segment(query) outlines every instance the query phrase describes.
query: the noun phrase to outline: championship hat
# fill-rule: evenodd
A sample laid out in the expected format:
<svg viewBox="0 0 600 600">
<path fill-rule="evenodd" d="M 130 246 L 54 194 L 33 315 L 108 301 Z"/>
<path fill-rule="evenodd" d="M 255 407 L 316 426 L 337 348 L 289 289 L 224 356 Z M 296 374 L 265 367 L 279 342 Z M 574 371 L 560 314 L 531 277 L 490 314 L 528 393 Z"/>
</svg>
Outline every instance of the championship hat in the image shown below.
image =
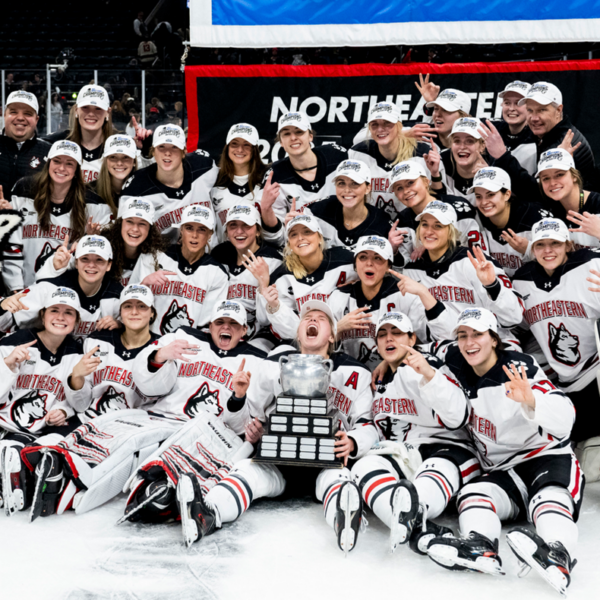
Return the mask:
<svg viewBox="0 0 600 600">
<path fill-rule="evenodd" d="M 426 207 L 415 219 L 419 222 L 424 214 L 429 214 L 435 217 L 442 225 L 456 225 L 458 219 L 456 212 L 453 206 L 444 202 L 437 200 L 432 200 Z"/>
<path fill-rule="evenodd" d="M 531 84 L 521 81 L 517 80 L 507 84 L 503 91 L 498 94 L 499 98 L 504 98 L 505 95 L 509 93 L 516 93 L 522 96 L 522 97 L 526 97 L 531 87 Z"/>
<path fill-rule="evenodd" d="M 300 214 L 290 220 L 286 227 L 286 234 L 288 237 L 292 228 L 297 225 L 303 225 L 307 227 L 314 232 L 319 232 L 322 236 L 322 231 L 318 222 L 316 218 L 311 215 L 305 214 Z"/>
<path fill-rule="evenodd" d="M 542 153 L 542 154 L 538 163 L 538 169 L 535 177 L 539 177 L 544 170 L 555 169 L 567 171 L 575 167 L 574 159 L 569 152 L 561 148 L 553 148 Z"/>
<path fill-rule="evenodd" d="M 48 153 L 48 160 L 60 156 L 67 156 L 74 159 L 81 167 L 82 163 L 82 154 L 80 146 L 74 142 L 67 140 L 59 140 L 61 141 L 54 142 Z"/>
<path fill-rule="evenodd" d="M 279 118 L 278 125 L 278 132 L 280 132 L 284 127 L 291 126 L 297 127 L 303 131 L 307 131 L 311 129 L 310 123 L 306 114 L 302 112 L 293 111 L 285 113 Z"/>
<path fill-rule="evenodd" d="M 22 103 L 27 105 L 34 109 L 37 114 L 39 111 L 39 104 L 36 96 L 29 92 L 22 90 L 18 90 L 9 94 L 9 95 L 6 101 L 6 107 L 11 104 L 16 103 Z"/>
<path fill-rule="evenodd" d="M 109 137 L 106 141 L 104 147 L 104 158 L 111 155 L 120 154 L 135 159 L 137 152 L 136 146 L 134 141 L 130 136 L 123 134 L 117 134 Z"/>
<path fill-rule="evenodd" d="M 477 139 L 482 139 L 482 135 L 479 130 L 481 123 L 479 119 L 471 117 L 464 117 L 456 120 L 452 126 L 451 135 L 458 133 L 465 133 Z"/>
<path fill-rule="evenodd" d="M 480 187 L 492 192 L 497 192 L 502 189 L 511 190 L 511 179 L 507 172 L 502 169 L 495 167 L 486 167 L 479 170 L 474 177 L 472 186 L 469 188 L 467 193 L 470 194 L 474 192 L 475 188 Z"/>
<path fill-rule="evenodd" d="M 228 208 L 225 224 L 226 224 L 232 221 L 241 221 L 250 226 L 261 223 L 260 214 L 254 205 L 247 203 L 241 203 Z"/>
<path fill-rule="evenodd" d="M 376 335 L 380 328 L 389 323 L 404 333 L 412 333 L 414 329 L 411 321 L 407 315 L 401 312 L 393 311 L 382 314 L 377 322 L 376 331 Z"/>
<path fill-rule="evenodd" d="M 466 113 L 469 113 L 471 108 L 471 99 L 466 93 L 459 90 L 448 88 L 441 92 L 436 99 L 426 104 L 428 108 L 434 107 L 436 105 L 449 112 L 455 112 L 461 110 Z"/>
<path fill-rule="evenodd" d="M 368 114 L 368 121 L 369 123 L 375 120 L 381 119 L 393 123 L 401 122 L 401 114 L 399 108 L 395 103 L 385 102 L 379 102 L 371 107 Z"/>
<path fill-rule="evenodd" d="M 336 170 L 335 177 L 344 176 L 348 177 L 358 184 L 367 183 L 371 183 L 371 173 L 369 167 L 364 162 L 357 160 L 343 160 L 338 166 Z"/>
<path fill-rule="evenodd" d="M 125 219 L 135 217 L 140 218 L 146 221 L 151 225 L 154 223 L 155 211 L 152 203 L 144 198 L 136 197 L 130 197 L 125 201 L 121 201 L 119 205 L 118 218 Z"/>
<path fill-rule="evenodd" d="M 390 177 L 390 189 L 391 191 L 396 183 L 403 180 L 415 180 L 422 176 L 428 177 L 426 172 L 421 163 L 415 160 L 407 160 L 399 163 L 393 167 Z"/>
<path fill-rule="evenodd" d="M 545 218 L 535 223 L 532 228 L 532 243 L 545 239 L 552 239 L 562 242 L 570 241 L 570 233 L 568 227 L 562 220 L 554 218 Z"/>
<path fill-rule="evenodd" d="M 109 240 L 105 237 L 98 235 L 85 235 L 79 241 L 75 253 L 75 258 L 80 258 L 85 255 L 94 254 L 108 261 L 112 260 L 113 256 L 112 249 Z"/>
<path fill-rule="evenodd" d="M 470 327 L 480 332 L 484 332 L 490 330 L 497 333 L 497 322 L 496 318 L 492 312 L 484 308 L 476 307 L 478 308 L 467 308 L 460 314 L 457 320 L 457 323 L 453 331 L 453 335 L 456 336 L 460 327 L 465 326 Z"/>
<path fill-rule="evenodd" d="M 154 132 L 152 140 L 152 146 L 156 147 L 162 144 L 171 144 L 182 150 L 185 150 L 186 142 L 185 134 L 182 128 L 176 125 L 170 124 L 160 125 Z"/>
<path fill-rule="evenodd" d="M 540 104 L 545 105 L 551 104 L 556 107 L 563 104 L 562 93 L 554 84 L 546 82 L 535 82 L 528 91 L 526 96 L 520 100 L 518 104 L 521 105 L 525 104 L 527 100 L 532 100 Z"/>
<path fill-rule="evenodd" d="M 119 303 L 120 305 L 129 300 L 139 300 L 149 307 L 153 307 L 154 298 L 153 294 L 149 287 L 139 284 L 130 284 L 123 289 L 120 295 Z"/>
<path fill-rule="evenodd" d="M 78 94 L 76 104 L 79 107 L 92 106 L 96 106 L 107 112 L 110 107 L 110 100 L 107 92 L 104 87 L 97 85 L 86 85 L 81 88 Z"/>
<path fill-rule="evenodd" d="M 223 301 L 214 307 L 211 317 L 211 323 L 220 318 L 231 318 L 244 327 L 247 323 L 247 314 L 246 310 L 242 304 L 233 300 L 227 300 Z"/>
<path fill-rule="evenodd" d="M 226 140 L 226 144 L 229 144 L 234 138 L 240 138 L 255 146 L 259 143 L 259 133 L 255 127 L 246 123 L 239 123 L 233 125 L 229 130 Z"/>
<path fill-rule="evenodd" d="M 77 293 L 69 287 L 56 287 L 53 291 L 48 293 L 45 298 L 44 308 L 48 308 L 57 305 L 64 305 L 69 306 L 80 312 L 81 310 L 81 304 Z"/>
<path fill-rule="evenodd" d="M 329 305 L 325 302 L 321 300 L 309 300 L 303 304 L 300 313 L 300 321 L 304 318 L 307 313 L 314 310 L 320 311 L 326 314 L 333 323 L 333 335 L 335 336 L 337 333 L 337 322 L 331 309 Z"/>
<path fill-rule="evenodd" d="M 364 251 L 372 251 L 378 254 L 386 260 L 393 261 L 393 250 L 391 245 L 387 238 L 374 235 L 360 237 L 354 249 L 354 254 L 355 256 Z"/>
<path fill-rule="evenodd" d="M 212 231 L 214 231 L 215 225 L 215 220 L 213 211 L 201 205 L 194 204 L 186 207 L 181 214 L 181 219 L 179 224 L 173 226 L 181 226 L 188 223 L 195 223 L 203 225 Z"/>
</svg>

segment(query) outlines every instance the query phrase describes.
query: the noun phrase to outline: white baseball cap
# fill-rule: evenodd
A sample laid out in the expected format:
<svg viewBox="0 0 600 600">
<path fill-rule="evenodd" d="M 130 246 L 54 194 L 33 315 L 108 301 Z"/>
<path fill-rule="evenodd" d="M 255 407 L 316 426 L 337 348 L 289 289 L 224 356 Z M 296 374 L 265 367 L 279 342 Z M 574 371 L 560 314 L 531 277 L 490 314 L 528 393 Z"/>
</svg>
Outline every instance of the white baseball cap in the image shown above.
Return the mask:
<svg viewBox="0 0 600 600">
<path fill-rule="evenodd" d="M 301 321 L 308 312 L 315 310 L 320 311 L 326 314 L 331 320 L 333 324 L 333 332 L 334 338 L 337 333 L 337 322 L 331 309 L 329 305 L 325 302 L 321 300 L 309 300 L 303 304 L 300 313 L 300 319 Z"/>
<path fill-rule="evenodd" d="M 255 146 L 259 143 L 259 133 L 255 127 L 246 123 L 239 123 L 233 125 L 229 130 L 226 140 L 226 144 L 229 144 L 234 138 L 240 138 Z"/>
<path fill-rule="evenodd" d="M 284 127 L 291 126 L 295 126 L 303 131 L 307 131 L 311 129 L 310 123 L 306 114 L 302 112 L 295 112 L 294 111 L 285 113 L 279 118 L 278 125 L 278 134 Z"/>
<path fill-rule="evenodd" d="M 522 96 L 522 97 L 526 97 L 531 87 L 531 84 L 518 80 L 508 83 L 503 91 L 498 94 L 499 98 L 503 98 L 508 93 L 516 93 Z"/>
<path fill-rule="evenodd" d="M 297 225 L 303 225 L 307 227 L 314 232 L 319 232 L 322 236 L 322 231 L 318 222 L 312 215 L 304 214 L 300 214 L 295 217 L 288 222 L 286 229 L 286 235 L 289 236 L 291 229 Z"/>
<path fill-rule="evenodd" d="M 188 206 L 182 211 L 180 223 L 174 226 L 180 227 L 185 224 L 190 223 L 197 223 L 205 226 L 212 231 L 214 231 L 215 225 L 215 220 L 213 211 L 201 205 L 193 204 Z"/>
<path fill-rule="evenodd" d="M 138 300 L 142 302 L 148 307 L 152 307 L 154 302 L 154 297 L 152 292 L 149 287 L 139 284 L 130 284 L 125 287 L 120 294 L 119 305 L 120 305 L 129 300 Z"/>
<path fill-rule="evenodd" d="M 429 214 L 433 216 L 443 225 L 456 225 L 458 219 L 456 212 L 453 206 L 447 203 L 437 200 L 432 200 L 426 207 L 415 219 L 419 222 L 424 214 Z"/>
<path fill-rule="evenodd" d="M 6 101 L 6 107 L 13 103 L 22 103 L 27 105 L 34 109 L 37 114 L 39 111 L 39 106 L 37 98 L 34 94 L 23 90 L 18 90 L 9 94 L 9 95 Z"/>
<path fill-rule="evenodd" d="M 82 163 L 82 154 L 80 146 L 74 142 L 67 140 L 59 140 L 61 141 L 54 142 L 49 151 L 47 156 L 48 160 L 58 156 L 67 156 L 74 159 L 81 167 Z"/>
<path fill-rule="evenodd" d="M 130 197 L 125 201 L 121 201 L 119 205 L 118 218 L 125 219 L 135 217 L 145 220 L 151 225 L 154 223 L 155 211 L 153 204 L 149 201 L 143 198 L 137 197 Z"/>
<path fill-rule="evenodd" d="M 79 241 L 75 253 L 75 258 L 80 258 L 85 255 L 94 254 L 108 261 L 112 260 L 113 257 L 112 248 L 109 241 L 106 237 L 97 235 L 85 235 Z"/>
<path fill-rule="evenodd" d="M 184 151 L 186 147 L 186 141 L 185 134 L 182 128 L 176 125 L 170 124 L 166 125 L 162 125 L 156 128 L 153 135 L 152 142 L 152 146 L 156 147 L 162 144 L 171 144 Z"/>
<path fill-rule="evenodd" d="M 453 335 L 457 337 L 458 329 L 462 326 L 467 326 L 479 332 L 484 332 L 490 330 L 497 333 L 497 320 L 493 313 L 485 308 L 478 307 L 476 308 L 467 308 L 460 314 L 457 320 L 457 323 L 453 331 Z"/>
<path fill-rule="evenodd" d="M 239 302 L 232 300 L 225 300 L 214 307 L 211 317 L 211 323 L 220 318 L 231 318 L 244 327 L 247 323 L 247 313 L 245 307 Z"/>
<path fill-rule="evenodd" d="M 393 250 L 391 245 L 387 238 L 374 235 L 360 237 L 354 249 L 354 254 L 355 256 L 364 251 L 372 251 L 378 254 L 386 260 L 393 261 Z"/>
<path fill-rule="evenodd" d="M 358 184 L 367 183 L 371 183 L 371 173 L 369 167 L 364 162 L 357 160 L 343 160 L 338 166 L 336 170 L 335 177 L 344 176 L 348 177 Z"/>
<path fill-rule="evenodd" d="M 562 104 L 562 93 L 554 84 L 547 82 L 535 82 L 528 91 L 527 95 L 519 101 L 519 105 L 525 104 L 527 100 L 532 100 L 540 104 L 545 105 L 551 104 L 556 107 Z"/>
<path fill-rule="evenodd" d="M 511 190 L 511 179 L 507 172 L 502 169 L 495 167 L 486 167 L 479 170 L 473 179 L 472 187 L 469 188 L 467 192 L 469 194 L 473 193 L 478 186 L 492 192 L 497 192 L 502 189 Z"/>
<path fill-rule="evenodd" d="M 559 169 L 557 170 L 567 171 L 575 167 L 574 159 L 569 152 L 561 148 L 553 148 L 542 153 L 542 154 L 538 163 L 538 168 L 535 177 L 539 177 L 543 171 L 551 169 Z"/>
<path fill-rule="evenodd" d="M 399 109 L 395 103 L 385 102 L 379 102 L 371 107 L 368 114 L 368 123 L 378 119 L 382 119 L 392 123 L 396 123 L 401 121 L 401 114 Z"/>
<path fill-rule="evenodd" d="M 456 120 L 452 126 L 451 135 L 458 133 L 464 133 L 468 134 L 477 139 L 482 139 L 482 135 L 479 130 L 480 125 L 481 127 L 481 122 L 478 118 L 468 117 L 464 117 Z"/>
<path fill-rule="evenodd" d="M 241 203 L 228 208 L 225 224 L 226 224 L 232 221 L 241 221 L 250 226 L 257 224 L 261 222 L 260 214 L 254 205 L 247 203 Z"/>
<path fill-rule="evenodd" d="M 390 189 L 391 191 L 396 183 L 403 180 L 415 180 L 422 176 L 428 177 L 425 170 L 419 161 L 413 160 L 407 160 L 399 163 L 393 167 L 390 177 Z"/>
<path fill-rule="evenodd" d="M 81 88 L 78 94 L 76 104 L 79 107 L 83 107 L 91 105 L 96 106 L 107 112 L 110 107 L 110 100 L 107 92 L 104 87 L 97 85 L 86 85 Z"/>
<path fill-rule="evenodd" d="M 134 141 L 130 136 L 123 134 L 118 134 L 111 136 L 106 140 L 103 153 L 104 157 L 117 154 L 121 154 L 129 157 L 135 159 L 137 152 L 136 146 Z"/>
<path fill-rule="evenodd" d="M 545 239 L 552 239 L 562 242 L 570 241 L 570 233 L 568 227 L 562 220 L 554 218 L 545 218 L 535 223 L 532 228 L 532 243 Z"/>
<path fill-rule="evenodd" d="M 404 333 L 412 333 L 414 330 L 411 320 L 407 315 L 401 312 L 392 311 L 382 314 L 378 321 L 376 328 L 376 335 L 380 328 L 389 323 Z"/>
<path fill-rule="evenodd" d="M 471 99 L 466 93 L 455 89 L 449 88 L 442 91 L 435 100 L 427 103 L 426 106 L 430 108 L 436 105 L 449 112 L 455 112 L 461 110 L 466 113 L 469 113 L 471 108 Z"/>
<path fill-rule="evenodd" d="M 69 287 L 58 287 L 46 296 L 43 308 L 48 308 L 57 305 L 64 305 L 69 306 L 80 312 L 81 310 L 81 304 L 77 293 Z"/>
</svg>

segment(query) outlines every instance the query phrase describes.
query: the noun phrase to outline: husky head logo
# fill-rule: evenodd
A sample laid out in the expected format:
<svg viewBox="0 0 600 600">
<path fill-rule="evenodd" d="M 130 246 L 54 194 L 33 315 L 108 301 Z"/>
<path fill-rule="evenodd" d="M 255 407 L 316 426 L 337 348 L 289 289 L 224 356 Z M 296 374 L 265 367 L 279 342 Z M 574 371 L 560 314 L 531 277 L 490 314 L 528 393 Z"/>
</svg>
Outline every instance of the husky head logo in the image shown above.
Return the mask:
<svg viewBox="0 0 600 600">
<path fill-rule="evenodd" d="M 48 257 L 55 253 L 53 248 L 48 241 L 47 243 L 46 241 L 41 252 L 35 261 L 34 268 L 35 272 L 39 271 L 39 270 L 43 265 L 46 261 Z"/>
<path fill-rule="evenodd" d="M 358 360 L 361 364 L 366 364 L 373 360 L 381 361 L 381 359 L 377 350 L 377 347 L 369 348 L 366 344 L 362 343 L 360 344 Z"/>
<path fill-rule="evenodd" d="M 189 418 L 193 418 L 203 411 L 218 416 L 223 412 L 223 408 L 220 406 L 219 399 L 219 394 L 218 390 L 213 391 L 209 388 L 208 383 L 204 382 L 200 388 L 196 392 L 193 396 L 189 398 L 184 408 L 184 412 Z"/>
<path fill-rule="evenodd" d="M 392 439 L 393 431 L 393 422 L 389 416 L 382 419 L 376 420 L 376 424 L 382 433 L 385 440 L 389 440 Z"/>
<path fill-rule="evenodd" d="M 397 216 L 398 212 L 396 210 L 392 199 L 386 201 L 381 196 L 377 199 L 376 204 L 377 208 L 381 209 L 389 215 L 391 219 L 395 220 Z"/>
<path fill-rule="evenodd" d="M 550 322 L 548 327 L 549 333 L 549 346 L 552 356 L 559 362 L 569 366 L 573 366 L 577 364 L 581 357 L 579 349 L 579 337 L 570 333 L 561 322 L 560 327 L 556 327 Z"/>
<path fill-rule="evenodd" d="M 13 421 L 21 429 L 25 430 L 30 429 L 33 424 L 37 421 L 44 418 L 47 414 L 46 405 L 47 394 L 41 394 L 36 390 L 32 390 L 14 402 L 11 408 L 11 416 Z"/>
<path fill-rule="evenodd" d="M 115 390 L 113 386 L 109 386 L 97 403 L 96 408 L 96 413 L 99 415 L 108 413 L 112 411 L 128 409 L 129 407 L 126 400 L 125 394 Z"/>
<path fill-rule="evenodd" d="M 173 300 L 169 308 L 163 317 L 160 327 L 161 334 L 165 335 L 166 334 L 175 332 L 178 329 L 183 326 L 193 326 L 194 321 L 189 317 L 187 305 L 179 306 L 176 300 Z"/>
<path fill-rule="evenodd" d="M 39 158 L 35 157 L 34 156 L 30 162 L 30 167 L 33 169 L 37 169 L 39 166 L 41 162 Z"/>
</svg>

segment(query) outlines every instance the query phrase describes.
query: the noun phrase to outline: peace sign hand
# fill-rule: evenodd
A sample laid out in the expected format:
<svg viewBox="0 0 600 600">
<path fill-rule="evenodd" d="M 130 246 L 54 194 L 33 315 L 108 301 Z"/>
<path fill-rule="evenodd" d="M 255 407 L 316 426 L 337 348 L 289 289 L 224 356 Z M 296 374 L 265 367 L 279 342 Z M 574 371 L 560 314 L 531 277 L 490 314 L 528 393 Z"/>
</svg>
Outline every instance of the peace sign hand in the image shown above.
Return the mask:
<svg viewBox="0 0 600 600">
<path fill-rule="evenodd" d="M 82 356 L 80 360 L 75 366 L 72 373 L 72 378 L 84 378 L 97 370 L 103 359 L 94 355 L 100 350 L 100 346 L 96 346 Z"/>
<path fill-rule="evenodd" d="M 503 232 L 500 237 L 512 247 L 515 250 L 521 254 L 524 255 L 526 252 L 529 244 L 528 239 L 515 233 L 512 229 L 507 229 L 509 230 Z"/>
<path fill-rule="evenodd" d="M 251 376 L 251 372 L 243 370 L 245 366 L 246 359 L 244 358 L 241 363 L 237 371 L 234 375 L 232 381 L 232 385 L 234 392 L 235 397 L 239 399 L 243 398 L 246 394 L 250 384 Z"/>
<path fill-rule="evenodd" d="M 527 377 L 526 370 L 522 365 L 518 371 L 515 365 L 511 363 L 510 369 L 504 365 L 503 369 L 509 379 L 505 384 L 506 394 L 510 399 L 528 406 L 534 410 L 536 405 L 535 398 Z"/>
<path fill-rule="evenodd" d="M 255 277 L 259 284 L 259 292 L 261 292 L 269 286 L 270 278 L 269 268 L 268 265 L 263 257 L 256 257 L 252 251 L 248 249 L 248 255 L 243 255 L 242 265 Z"/>
<path fill-rule="evenodd" d="M 574 132 L 570 129 L 569 129 L 558 148 L 562 148 L 568 152 L 573 156 L 574 154 L 581 145 L 581 142 L 579 142 L 574 146 L 572 146 L 572 141 L 574 137 Z"/>
<path fill-rule="evenodd" d="M 438 96 L 440 92 L 440 86 L 436 85 L 429 80 L 430 75 L 426 74 L 424 78 L 422 74 L 419 74 L 419 83 L 415 82 L 415 85 L 422 96 L 426 102 L 431 102 L 435 100 Z"/>
<path fill-rule="evenodd" d="M 473 246 L 472 250 L 475 256 L 471 255 L 471 251 L 468 251 L 468 257 L 476 272 L 476 274 L 481 283 L 486 287 L 491 286 L 497 279 L 493 264 L 487 260 L 480 246 Z"/>
<path fill-rule="evenodd" d="M 427 361 L 424 355 L 417 351 L 413 347 L 401 344 L 401 347 L 407 350 L 407 354 L 402 362 L 409 366 L 417 373 L 423 376 L 426 382 L 431 381 L 435 375 L 436 371 Z"/>
<path fill-rule="evenodd" d="M 98 223 L 93 222 L 93 217 L 89 217 L 89 218 L 86 225 L 86 235 L 99 235 L 101 230 L 101 225 Z"/>
<path fill-rule="evenodd" d="M 29 349 L 33 344 L 36 344 L 37 340 L 24 344 L 15 347 L 9 355 L 4 358 L 4 361 L 8 368 L 14 371 L 16 370 L 17 365 L 26 360 L 30 360 L 30 356 Z"/>
</svg>

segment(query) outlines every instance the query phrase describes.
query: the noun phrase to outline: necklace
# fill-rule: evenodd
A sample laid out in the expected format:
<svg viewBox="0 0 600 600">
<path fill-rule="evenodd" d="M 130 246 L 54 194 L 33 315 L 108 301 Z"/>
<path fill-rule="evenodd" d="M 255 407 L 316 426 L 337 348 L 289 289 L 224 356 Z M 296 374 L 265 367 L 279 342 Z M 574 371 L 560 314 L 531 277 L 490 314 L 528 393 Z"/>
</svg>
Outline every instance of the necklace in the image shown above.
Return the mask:
<svg viewBox="0 0 600 600">
<path fill-rule="evenodd" d="M 302 169 L 298 169 L 294 168 L 295 171 L 298 172 L 303 172 L 313 170 L 317 168 L 318 167 L 318 163 L 317 165 L 314 165 L 314 166 Z"/>
<path fill-rule="evenodd" d="M 579 213 L 581 213 L 583 209 L 584 203 L 584 191 L 582 190 L 580 190 L 579 207 Z"/>
</svg>

